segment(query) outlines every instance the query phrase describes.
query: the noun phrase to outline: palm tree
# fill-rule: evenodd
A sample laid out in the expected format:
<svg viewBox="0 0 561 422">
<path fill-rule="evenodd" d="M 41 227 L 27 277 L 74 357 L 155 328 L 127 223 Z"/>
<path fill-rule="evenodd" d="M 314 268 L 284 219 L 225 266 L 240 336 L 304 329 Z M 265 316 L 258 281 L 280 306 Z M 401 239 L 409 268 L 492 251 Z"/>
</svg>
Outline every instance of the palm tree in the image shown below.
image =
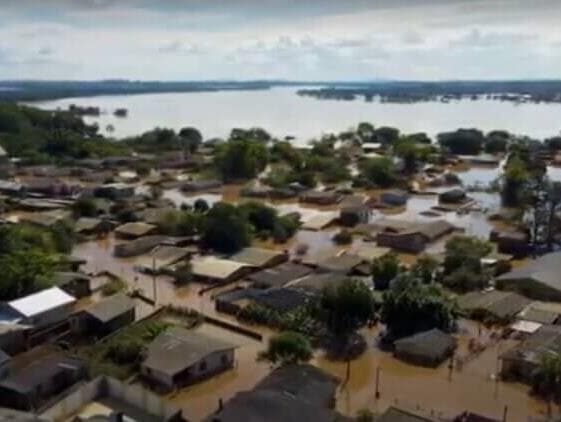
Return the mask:
<svg viewBox="0 0 561 422">
<path fill-rule="evenodd" d="M 543 355 L 539 365 L 533 375 L 533 387 L 535 391 L 547 397 L 548 409 L 548 416 L 551 416 L 551 402 L 553 398 L 559 391 L 561 387 L 561 354 L 554 352 L 548 352 Z"/>
</svg>

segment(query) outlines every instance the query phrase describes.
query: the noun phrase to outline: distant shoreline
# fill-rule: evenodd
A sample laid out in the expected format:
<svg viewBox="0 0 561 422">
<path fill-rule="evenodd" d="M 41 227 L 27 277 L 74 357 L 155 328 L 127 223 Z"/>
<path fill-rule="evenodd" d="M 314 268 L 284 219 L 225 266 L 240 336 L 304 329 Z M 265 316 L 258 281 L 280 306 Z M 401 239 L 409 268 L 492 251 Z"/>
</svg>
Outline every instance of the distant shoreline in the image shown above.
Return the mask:
<svg viewBox="0 0 561 422">
<path fill-rule="evenodd" d="M 196 81 L 174 82 L 150 81 L 107 80 L 103 81 L 0 81 L 0 101 L 16 101 L 25 102 L 53 100 L 77 97 L 91 97 L 109 95 L 137 95 L 142 94 L 266 90 L 277 87 L 300 87 L 299 94 L 320 99 L 339 100 L 352 100 L 363 98 L 368 102 L 377 97 L 386 102 L 409 103 L 437 100 L 444 102 L 459 99 L 493 99 L 521 103 L 561 103 L 561 80 L 478 81 L 381 81 L 367 82 L 345 81 L 281 81 L 277 80 L 231 81 Z"/>
</svg>

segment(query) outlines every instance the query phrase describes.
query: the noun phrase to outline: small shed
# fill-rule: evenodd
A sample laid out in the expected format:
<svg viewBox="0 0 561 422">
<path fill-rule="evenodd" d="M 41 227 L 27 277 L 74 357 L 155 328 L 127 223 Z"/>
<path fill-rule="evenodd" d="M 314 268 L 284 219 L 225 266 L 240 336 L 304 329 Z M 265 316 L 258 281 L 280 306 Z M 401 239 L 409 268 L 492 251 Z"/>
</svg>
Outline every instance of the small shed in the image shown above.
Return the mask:
<svg viewBox="0 0 561 422">
<path fill-rule="evenodd" d="M 135 321 L 135 304 L 133 299 L 123 293 L 118 293 L 100 301 L 83 311 L 83 315 L 78 317 L 75 321 L 73 328 L 81 332 L 98 337 L 103 337 Z"/>
<path fill-rule="evenodd" d="M 129 222 L 131 223 L 126 223 L 116 228 L 115 231 L 116 236 L 123 239 L 136 239 L 143 236 L 147 235 L 152 234 L 156 231 L 157 227 L 155 225 L 149 224 L 142 222 Z"/>
<path fill-rule="evenodd" d="M 381 202 L 386 205 L 391 206 L 397 207 L 406 205 L 409 198 L 409 196 L 407 192 L 400 190 L 394 190 L 382 193 L 380 197 Z"/>
<path fill-rule="evenodd" d="M 453 354 L 456 347 L 456 340 L 450 335 L 445 333 L 438 329 L 431 329 L 431 330 L 418 333 L 408 337 L 403 338 L 394 342 L 394 353 L 396 357 L 411 363 L 418 365 L 432 367 L 436 367 Z"/>
</svg>

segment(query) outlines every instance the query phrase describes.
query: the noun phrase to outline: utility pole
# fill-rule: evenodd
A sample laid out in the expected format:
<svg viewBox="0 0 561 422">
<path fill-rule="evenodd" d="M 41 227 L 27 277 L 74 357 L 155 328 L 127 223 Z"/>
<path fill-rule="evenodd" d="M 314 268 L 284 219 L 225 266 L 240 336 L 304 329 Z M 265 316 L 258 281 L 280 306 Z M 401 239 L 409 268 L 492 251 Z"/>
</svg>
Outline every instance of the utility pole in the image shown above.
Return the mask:
<svg viewBox="0 0 561 422">
<path fill-rule="evenodd" d="M 379 383 L 380 379 L 380 366 L 377 366 L 376 370 L 375 387 L 375 398 L 377 401 L 380 397 Z"/>
<path fill-rule="evenodd" d="M 504 406 L 503 417 L 502 422 L 506 422 L 507 420 L 508 406 L 506 405 Z"/>
<path fill-rule="evenodd" d="M 152 274 L 153 290 L 153 294 L 154 306 L 156 306 L 157 298 L 156 276 L 156 260 L 155 256 L 152 256 Z"/>
</svg>

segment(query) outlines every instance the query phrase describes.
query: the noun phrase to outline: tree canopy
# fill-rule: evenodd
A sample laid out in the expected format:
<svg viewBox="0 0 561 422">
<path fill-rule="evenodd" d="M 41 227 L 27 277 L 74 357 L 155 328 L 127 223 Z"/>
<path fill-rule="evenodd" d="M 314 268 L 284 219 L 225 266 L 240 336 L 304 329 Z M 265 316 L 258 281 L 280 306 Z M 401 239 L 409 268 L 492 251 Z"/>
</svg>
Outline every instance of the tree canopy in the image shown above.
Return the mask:
<svg viewBox="0 0 561 422">
<path fill-rule="evenodd" d="M 397 173 L 397 169 L 391 158 L 387 157 L 376 157 L 365 160 L 359 164 L 359 167 L 361 175 L 366 181 L 376 186 L 383 188 L 390 187 L 396 183 L 398 179 Z"/>
<path fill-rule="evenodd" d="M 203 226 L 202 242 L 205 247 L 224 253 L 233 253 L 251 244 L 251 227 L 242 211 L 233 205 L 221 202 L 219 202 L 212 207 L 207 213 Z"/>
<path fill-rule="evenodd" d="M 292 364 L 299 364 L 309 361 L 313 355 L 312 345 L 307 337 L 299 333 L 287 331 L 274 336 L 269 339 L 268 348 L 259 354 L 258 358 L 269 362 L 274 365 L 282 366 Z"/>
<path fill-rule="evenodd" d="M 442 147 L 447 148 L 452 154 L 467 155 L 477 155 L 482 151 L 485 140 L 485 137 L 482 131 L 475 129 L 459 129 L 453 132 L 442 133 L 437 136 L 438 141 Z"/>
<path fill-rule="evenodd" d="M 391 281 L 395 279 L 402 270 L 402 267 L 400 263 L 399 258 L 396 253 L 391 252 L 373 260 L 372 267 L 372 275 L 375 288 L 379 290 L 384 290 L 388 288 Z"/>
<path fill-rule="evenodd" d="M 268 151 L 265 144 L 256 140 L 240 139 L 237 138 L 219 146 L 216 151 L 214 161 L 217 169 L 225 181 L 251 179 L 255 177 L 266 168 L 268 161 Z"/>
</svg>

